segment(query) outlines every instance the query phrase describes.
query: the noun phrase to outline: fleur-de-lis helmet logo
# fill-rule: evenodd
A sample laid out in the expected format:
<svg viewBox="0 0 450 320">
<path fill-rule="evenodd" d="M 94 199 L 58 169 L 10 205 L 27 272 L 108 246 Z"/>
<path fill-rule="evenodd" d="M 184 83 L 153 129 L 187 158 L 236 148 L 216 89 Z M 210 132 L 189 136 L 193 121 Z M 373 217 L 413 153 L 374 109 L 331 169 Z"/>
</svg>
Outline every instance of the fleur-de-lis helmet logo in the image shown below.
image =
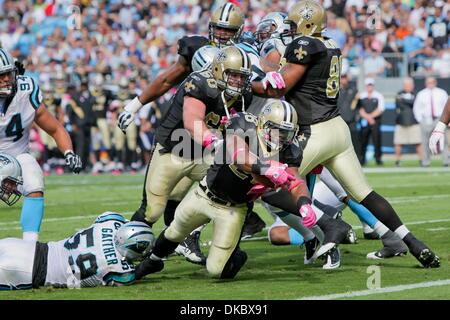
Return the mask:
<svg viewBox="0 0 450 320">
<path fill-rule="evenodd" d="M 305 7 L 303 11 L 302 10 L 301 15 L 305 20 L 309 21 L 313 16 L 313 12 L 314 13 L 313 9 L 308 7 Z"/>
</svg>

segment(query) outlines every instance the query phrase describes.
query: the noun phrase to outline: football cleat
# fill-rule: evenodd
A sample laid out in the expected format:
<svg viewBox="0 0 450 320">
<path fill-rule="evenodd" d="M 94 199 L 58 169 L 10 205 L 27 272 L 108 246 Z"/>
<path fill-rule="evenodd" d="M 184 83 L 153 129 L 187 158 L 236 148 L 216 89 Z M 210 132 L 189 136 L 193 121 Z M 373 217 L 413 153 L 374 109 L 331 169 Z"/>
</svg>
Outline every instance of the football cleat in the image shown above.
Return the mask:
<svg viewBox="0 0 450 320">
<path fill-rule="evenodd" d="M 135 276 L 136 280 L 138 280 L 149 274 L 154 273 L 161 271 L 164 267 L 164 262 L 161 260 L 153 260 L 148 257 L 141 262 L 141 263 L 136 266 L 135 271 Z"/>
<path fill-rule="evenodd" d="M 368 259 L 380 259 L 389 258 L 397 256 L 406 255 L 408 251 L 408 247 L 404 243 L 395 233 L 389 230 L 386 234 L 382 236 L 382 240 L 384 247 L 377 251 L 368 253 L 367 256 Z"/>
<path fill-rule="evenodd" d="M 266 226 L 265 222 L 259 217 L 257 213 L 253 212 L 250 212 L 245 221 L 242 234 L 241 239 L 248 239 L 252 237 L 257 233 L 262 231 Z"/>
<path fill-rule="evenodd" d="M 371 240 L 373 240 L 380 239 L 379 235 L 375 231 L 371 231 L 373 232 L 363 233 L 364 237 L 364 239 Z"/>
<path fill-rule="evenodd" d="M 305 245 L 304 264 L 306 265 L 313 264 L 316 259 L 317 258 L 315 254 L 318 249 L 320 248 L 320 244 L 319 240 L 315 237 L 313 239 L 306 241 L 305 240 L 304 247 Z"/>
<path fill-rule="evenodd" d="M 410 242 L 412 242 L 409 248 L 412 255 L 421 263 L 423 267 L 428 268 L 436 268 L 440 267 L 440 258 L 436 255 L 435 255 L 433 251 L 420 241 L 415 238 Z"/>
<path fill-rule="evenodd" d="M 336 269 L 340 267 L 340 251 L 338 247 L 336 246 L 329 251 L 324 255 L 325 259 L 325 261 L 323 265 L 323 269 L 328 270 Z"/>
<path fill-rule="evenodd" d="M 346 237 L 342 242 L 344 244 L 356 244 L 358 239 L 355 231 L 351 228 L 348 233 Z"/>
<path fill-rule="evenodd" d="M 200 231 L 195 231 L 186 237 L 187 238 L 176 247 L 175 252 L 179 255 L 184 256 L 186 260 L 190 262 L 195 264 L 206 265 L 206 258 L 201 251 L 199 243 Z"/>
</svg>

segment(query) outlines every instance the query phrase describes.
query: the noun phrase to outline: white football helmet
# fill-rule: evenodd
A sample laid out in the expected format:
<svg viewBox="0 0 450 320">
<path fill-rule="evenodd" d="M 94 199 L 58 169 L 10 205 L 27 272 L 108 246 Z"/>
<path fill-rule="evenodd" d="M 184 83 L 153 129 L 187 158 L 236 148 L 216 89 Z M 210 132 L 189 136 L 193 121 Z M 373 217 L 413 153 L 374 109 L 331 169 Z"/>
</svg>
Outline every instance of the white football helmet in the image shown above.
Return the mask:
<svg viewBox="0 0 450 320">
<path fill-rule="evenodd" d="M 142 222 L 131 221 L 122 225 L 117 231 L 114 236 L 114 240 L 116 248 L 121 255 L 126 259 L 130 261 L 137 259 L 148 253 L 153 247 L 155 239 L 154 235 L 151 228 L 146 224 Z"/>
<path fill-rule="evenodd" d="M 17 69 L 14 60 L 10 54 L 4 49 L 0 47 L 0 98 L 7 98 L 14 95 L 16 91 L 17 75 Z M 4 76 L 7 75 L 7 77 Z"/>
<path fill-rule="evenodd" d="M 21 198 L 21 193 L 18 187 L 23 184 L 23 180 L 22 176 L 21 167 L 17 160 L 12 156 L 4 153 L 0 153 L 0 199 L 7 204 L 11 206 L 17 202 Z"/>
<path fill-rule="evenodd" d="M 194 72 L 209 68 L 216 54 L 219 50 L 217 47 L 211 45 L 207 45 L 200 48 L 194 53 L 191 64 L 192 68 Z"/>
<path fill-rule="evenodd" d="M 281 35 L 285 32 L 290 30 L 290 25 L 284 22 L 287 16 L 284 12 L 271 12 L 262 18 L 258 24 L 256 28 L 255 36 L 257 41 L 260 46 L 267 40 L 272 38 L 276 38 L 281 39 Z"/>
</svg>

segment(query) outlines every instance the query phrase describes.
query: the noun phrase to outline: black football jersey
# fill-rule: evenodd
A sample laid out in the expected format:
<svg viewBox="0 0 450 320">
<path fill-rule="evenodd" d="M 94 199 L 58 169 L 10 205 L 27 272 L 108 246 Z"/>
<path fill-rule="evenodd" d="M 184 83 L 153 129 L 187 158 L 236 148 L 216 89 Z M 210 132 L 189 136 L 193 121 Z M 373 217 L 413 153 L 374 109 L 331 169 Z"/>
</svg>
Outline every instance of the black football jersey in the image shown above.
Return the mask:
<svg viewBox="0 0 450 320">
<path fill-rule="evenodd" d="M 235 134 L 243 138 L 247 143 L 251 152 L 259 157 L 262 161 L 267 160 L 276 160 L 286 164 L 291 167 L 299 167 L 301 159 L 301 149 L 296 139 L 293 143 L 282 150 L 277 154 L 265 157 L 263 152 L 260 148 L 257 135 L 257 117 L 249 113 L 243 112 L 231 117 L 228 122 L 223 135 L 225 141 L 216 153 L 214 163 L 208 170 L 206 180 L 209 190 L 222 199 L 237 204 L 249 202 L 252 199 L 247 194 L 254 185 L 252 175 L 243 171 L 239 170 L 237 166 L 232 163 L 230 156 L 225 150 L 227 135 L 231 134 Z"/>
<path fill-rule="evenodd" d="M 193 56 L 198 49 L 204 46 L 209 44 L 209 40 L 206 38 L 202 36 L 185 36 L 179 40 L 178 43 L 178 54 L 184 58 L 185 58 L 187 62 L 190 69 L 190 72 L 192 72 L 191 65 L 192 60 Z"/>
<path fill-rule="evenodd" d="M 303 36 L 296 39 L 290 43 L 286 49 L 282 63 L 291 63 L 295 64 L 308 65 L 308 68 L 302 78 L 285 96 L 286 100 L 294 106 L 298 114 L 299 125 L 309 125 L 331 119 L 339 115 L 339 110 L 337 106 L 337 101 L 339 89 L 341 62 L 341 52 L 333 40 L 327 38 L 321 39 Z"/>
<path fill-rule="evenodd" d="M 201 101 L 206 105 L 205 116 L 205 122 L 209 129 L 218 129 L 221 124 L 222 117 L 226 115 L 225 107 L 220 91 L 214 78 L 211 72 L 206 70 L 191 73 L 179 87 L 176 94 L 172 98 L 170 104 L 170 108 L 162 120 L 156 131 L 155 140 L 163 146 L 162 152 L 170 152 L 178 145 L 177 149 L 174 151 L 177 155 L 185 158 L 194 159 L 202 155 L 197 152 L 203 148 L 194 142 L 187 130 L 183 129 L 183 112 L 184 96 L 192 97 Z M 242 99 L 244 99 L 244 104 L 246 107 L 251 104 L 252 96 L 251 90 L 249 87 L 241 97 L 229 101 L 228 109 L 230 114 L 242 111 Z M 191 149 L 187 148 L 186 143 L 190 143 Z M 185 150 L 190 150 L 190 154 L 186 154 Z M 182 131 L 174 131 L 178 129 L 182 129 Z M 186 141 L 186 137 L 190 138 Z"/>
</svg>

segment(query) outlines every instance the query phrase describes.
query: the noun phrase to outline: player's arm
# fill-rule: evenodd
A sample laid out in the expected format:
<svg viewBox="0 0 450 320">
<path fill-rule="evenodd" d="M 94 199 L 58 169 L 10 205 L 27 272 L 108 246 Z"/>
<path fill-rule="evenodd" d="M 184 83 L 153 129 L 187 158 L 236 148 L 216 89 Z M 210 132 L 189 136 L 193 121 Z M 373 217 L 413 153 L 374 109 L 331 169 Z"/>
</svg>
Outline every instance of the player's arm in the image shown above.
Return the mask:
<svg viewBox="0 0 450 320">
<path fill-rule="evenodd" d="M 231 134 L 226 136 L 226 149 L 231 159 L 232 163 L 236 165 L 240 170 L 258 176 L 263 176 L 269 179 L 272 184 L 276 187 L 285 187 L 290 189 L 297 185 L 296 177 L 286 164 L 271 160 L 269 161 L 263 161 L 250 151 L 247 144 L 243 138 L 236 134 Z"/>
<path fill-rule="evenodd" d="M 441 122 L 447 126 L 450 122 L 450 97 L 449 97 L 445 106 L 442 114 L 440 118 L 440 122 Z"/>
<path fill-rule="evenodd" d="M 165 94 L 169 89 L 178 84 L 186 77 L 190 70 L 190 66 L 188 64 L 186 60 L 183 56 L 179 56 L 178 61 L 166 70 L 160 73 L 152 82 L 141 94 L 138 98 L 142 105 L 144 105 L 153 101 Z"/>
<path fill-rule="evenodd" d="M 261 57 L 260 60 L 261 65 L 262 69 L 265 73 L 272 71 L 276 71 L 279 70 L 281 56 L 277 50 L 276 49 L 272 49 L 265 57 Z"/>
<path fill-rule="evenodd" d="M 209 130 L 205 122 L 206 109 L 206 105 L 200 100 L 196 98 L 189 96 L 185 96 L 183 106 L 183 118 L 184 128 L 189 131 L 194 141 L 200 144 L 206 148 L 213 148 L 219 139 L 217 137 L 213 132 Z"/>
<path fill-rule="evenodd" d="M 307 65 L 301 64 L 288 63 L 284 66 L 283 66 L 279 73 L 284 83 L 284 87 L 280 87 L 277 83 L 277 79 L 271 79 L 271 77 L 276 77 L 276 73 L 271 72 L 267 73 L 265 78 L 261 81 L 252 81 L 252 90 L 254 94 L 260 96 L 270 98 L 281 98 L 295 86 L 295 84 L 299 82 L 305 73 L 307 69 Z M 268 82 L 272 85 L 267 85 Z M 276 89 L 273 84 L 276 84 Z"/>
<path fill-rule="evenodd" d="M 72 142 L 69 135 L 61 123 L 47 110 L 42 103 L 36 110 L 35 119 L 35 123 L 52 137 L 55 141 L 60 151 L 65 155 L 66 163 L 74 173 L 78 173 L 81 171 L 82 165 L 80 157 L 73 152 L 73 147 Z"/>
<path fill-rule="evenodd" d="M 130 285 L 134 283 L 136 279 L 134 269 L 133 271 L 125 272 L 110 272 L 106 274 L 103 278 L 103 280 L 106 286 L 121 286 Z"/>
<path fill-rule="evenodd" d="M 433 131 L 430 137 L 429 142 L 429 147 L 433 154 L 437 154 L 438 153 L 445 148 L 444 144 L 444 140 L 445 130 L 448 125 L 450 121 L 450 98 L 448 98 L 445 106 L 439 121 Z"/>
<path fill-rule="evenodd" d="M 190 70 L 187 60 L 183 56 L 179 56 L 178 61 L 166 70 L 162 71 L 141 94 L 140 96 L 136 96 L 133 100 L 126 105 L 123 112 L 119 116 L 118 127 L 124 131 L 134 119 L 135 114 L 140 110 L 142 106 L 155 100 L 165 94 L 168 90 L 182 81 L 186 77 Z"/>
</svg>

